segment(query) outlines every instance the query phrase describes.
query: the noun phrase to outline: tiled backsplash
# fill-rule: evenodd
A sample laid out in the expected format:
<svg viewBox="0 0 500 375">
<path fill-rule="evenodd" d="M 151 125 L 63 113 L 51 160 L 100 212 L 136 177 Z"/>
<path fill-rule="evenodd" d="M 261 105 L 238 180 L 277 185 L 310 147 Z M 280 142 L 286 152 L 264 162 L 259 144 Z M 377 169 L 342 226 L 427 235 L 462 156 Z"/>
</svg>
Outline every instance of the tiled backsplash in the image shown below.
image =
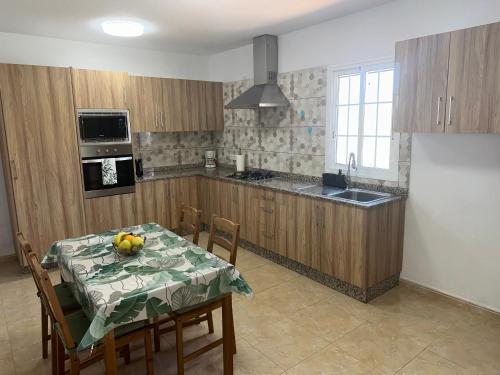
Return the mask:
<svg viewBox="0 0 500 375">
<path fill-rule="evenodd" d="M 325 67 L 315 68 L 278 74 L 278 83 L 292 105 L 288 108 L 264 108 L 259 111 L 239 109 L 235 110 L 225 110 L 225 131 L 214 133 L 214 144 L 217 148 L 218 160 L 224 164 L 233 164 L 233 155 L 240 151 L 246 155 L 246 166 L 253 168 L 259 168 L 297 174 L 321 176 L 325 168 L 326 103 L 327 72 Z M 411 135 L 401 133 L 400 143 L 399 181 L 386 181 L 352 177 L 353 181 L 390 187 L 408 188 L 410 163 Z M 253 80 L 243 80 L 224 84 L 224 101 L 227 103 L 253 85 Z"/>
<path fill-rule="evenodd" d="M 214 136 L 212 132 L 180 132 L 178 133 L 139 133 L 133 135 L 134 153 L 136 158 L 143 157 L 143 168 L 153 168 L 182 165 L 201 164 L 204 162 L 204 152 L 207 150 L 214 150 L 213 141 Z"/>
<path fill-rule="evenodd" d="M 321 176 L 325 168 L 326 102 L 326 66 L 304 70 L 279 74 L 277 81 L 292 105 L 288 108 L 264 108 L 260 110 L 224 110 L 225 129 L 220 132 L 141 133 L 134 135 L 134 154 L 142 156 L 144 168 L 150 168 L 203 163 L 205 150 L 216 149 L 219 164 L 234 165 L 234 155 L 240 152 L 246 155 L 246 167 L 259 168 L 304 175 Z M 387 181 L 352 177 L 354 182 L 408 189 L 409 181 L 411 146 L 411 134 L 400 134 L 399 181 Z M 244 80 L 224 83 L 224 102 L 227 103 L 253 85 L 253 80 Z"/>
</svg>

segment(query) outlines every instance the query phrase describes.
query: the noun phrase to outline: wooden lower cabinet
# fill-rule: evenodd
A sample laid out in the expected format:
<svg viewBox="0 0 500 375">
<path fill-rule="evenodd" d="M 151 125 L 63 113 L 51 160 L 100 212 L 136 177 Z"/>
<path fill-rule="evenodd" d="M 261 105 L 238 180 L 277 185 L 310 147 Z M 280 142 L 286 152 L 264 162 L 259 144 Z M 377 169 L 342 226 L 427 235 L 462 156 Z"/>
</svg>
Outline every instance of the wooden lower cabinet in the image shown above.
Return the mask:
<svg viewBox="0 0 500 375">
<path fill-rule="evenodd" d="M 172 226 L 171 210 L 170 187 L 171 185 L 170 180 L 159 180 L 155 181 L 147 181 L 136 184 L 135 199 L 136 214 L 135 215 L 136 220 L 135 224 L 140 224 L 144 223 L 155 222 L 166 228 L 171 228 Z"/>
<path fill-rule="evenodd" d="M 199 208 L 198 199 L 197 181 L 198 177 L 194 176 L 185 177 L 173 178 L 169 180 L 170 184 L 170 203 L 171 228 L 178 228 L 182 206 L 186 205 Z"/>
<path fill-rule="evenodd" d="M 121 228 L 137 224 L 135 193 L 124 194 L 88 199 L 84 199 L 84 207 L 87 233 L 97 233 L 113 229 Z"/>
</svg>

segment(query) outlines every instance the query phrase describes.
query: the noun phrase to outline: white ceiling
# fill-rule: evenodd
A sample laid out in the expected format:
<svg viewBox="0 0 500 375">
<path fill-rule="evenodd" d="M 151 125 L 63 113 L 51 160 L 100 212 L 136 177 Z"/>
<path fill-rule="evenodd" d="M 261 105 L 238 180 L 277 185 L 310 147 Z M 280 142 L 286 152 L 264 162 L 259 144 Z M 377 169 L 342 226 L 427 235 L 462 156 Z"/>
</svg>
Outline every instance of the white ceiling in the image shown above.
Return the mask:
<svg viewBox="0 0 500 375">
<path fill-rule="evenodd" d="M 150 49 L 200 54 L 209 54 L 248 44 L 254 36 L 266 33 L 278 35 L 334 18 L 389 2 L 389 0 L 185 0 L 0 0 L 0 32 L 6 32 L 26 34 Z M 145 26 L 145 34 L 137 38 L 119 38 L 106 35 L 100 30 L 100 22 L 111 18 L 130 19 L 142 22 Z"/>
</svg>

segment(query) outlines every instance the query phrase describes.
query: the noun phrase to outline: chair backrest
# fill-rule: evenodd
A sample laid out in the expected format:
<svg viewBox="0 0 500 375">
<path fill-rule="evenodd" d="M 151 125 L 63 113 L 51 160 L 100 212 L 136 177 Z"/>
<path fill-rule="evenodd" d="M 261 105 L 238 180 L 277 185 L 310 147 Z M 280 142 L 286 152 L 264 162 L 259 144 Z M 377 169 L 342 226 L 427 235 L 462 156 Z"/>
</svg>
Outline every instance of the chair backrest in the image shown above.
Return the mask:
<svg viewBox="0 0 500 375">
<path fill-rule="evenodd" d="M 46 301 L 46 307 L 53 321 L 57 322 L 59 326 L 67 349 L 72 349 L 76 347 L 75 343 L 65 319 L 63 311 L 58 299 L 56 293 L 49 276 L 47 270 L 43 269 L 36 255 L 37 254 L 31 254 L 31 259 L 36 276 L 39 280 L 42 287 L 43 300 Z"/>
<path fill-rule="evenodd" d="M 17 232 L 16 236 L 19 244 L 21 248 L 23 254 L 28 264 L 31 273 L 38 291 L 39 297 L 42 292 L 42 287 L 39 280 L 35 274 L 35 270 L 33 264 L 33 260 L 32 256 L 35 255 L 35 259 L 38 261 L 36 254 L 32 249 L 29 243 L 21 232 Z"/>
<path fill-rule="evenodd" d="M 193 234 L 193 238 L 192 242 L 197 245 L 199 240 L 199 235 L 201 227 L 201 219 L 202 211 L 191 206 L 183 205 L 181 209 L 181 213 L 178 231 L 180 235 L 189 234 Z"/>
<path fill-rule="evenodd" d="M 226 250 L 230 252 L 229 262 L 235 266 L 236 261 L 237 251 L 239 240 L 240 224 L 235 223 L 227 219 L 218 216 L 214 214 L 212 217 L 210 228 L 210 232 L 207 247 L 207 251 L 213 253 L 213 247 L 214 243 L 220 246 Z M 225 233 L 230 236 L 230 240 L 227 239 L 221 236 L 217 235 L 217 231 Z"/>
</svg>

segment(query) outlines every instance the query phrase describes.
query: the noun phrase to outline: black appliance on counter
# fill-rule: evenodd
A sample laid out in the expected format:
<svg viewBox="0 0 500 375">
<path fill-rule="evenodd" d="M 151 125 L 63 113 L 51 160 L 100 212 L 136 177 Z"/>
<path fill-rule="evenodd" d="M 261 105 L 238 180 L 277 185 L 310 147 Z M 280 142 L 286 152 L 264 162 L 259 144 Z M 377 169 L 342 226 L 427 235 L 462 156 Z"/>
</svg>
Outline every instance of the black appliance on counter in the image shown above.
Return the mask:
<svg viewBox="0 0 500 375">
<path fill-rule="evenodd" d="M 347 187 L 346 176 L 342 174 L 342 170 L 339 170 L 338 174 L 327 173 L 323 173 L 322 177 L 323 183 L 324 186 L 329 187 L 333 187 L 342 189 L 346 189 Z"/>
<path fill-rule="evenodd" d="M 246 171 L 242 172 L 236 172 L 232 174 L 227 176 L 227 177 L 236 179 L 240 180 L 251 181 L 256 181 L 265 180 L 278 177 L 279 176 L 274 175 L 269 171 Z"/>
</svg>

